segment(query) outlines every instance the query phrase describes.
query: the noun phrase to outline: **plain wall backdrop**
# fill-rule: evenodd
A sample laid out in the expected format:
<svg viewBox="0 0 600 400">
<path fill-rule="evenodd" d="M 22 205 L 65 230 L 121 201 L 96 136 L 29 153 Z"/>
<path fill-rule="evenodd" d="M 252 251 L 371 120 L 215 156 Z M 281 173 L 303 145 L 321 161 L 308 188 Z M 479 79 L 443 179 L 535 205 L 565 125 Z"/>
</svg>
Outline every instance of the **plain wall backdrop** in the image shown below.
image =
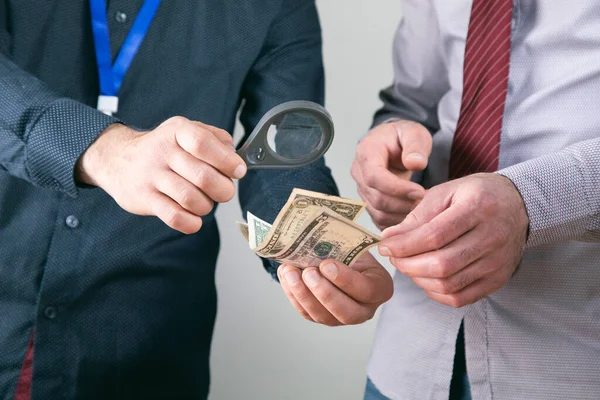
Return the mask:
<svg viewBox="0 0 600 400">
<path fill-rule="evenodd" d="M 217 270 L 218 312 L 211 357 L 212 377 L 211 400 L 362 400 L 366 376 L 366 366 L 370 353 L 377 318 L 360 326 L 329 328 L 305 321 L 293 308 L 280 288 L 263 269 L 259 259 L 250 251 L 234 222 L 243 218 L 236 199 L 218 209 L 217 216 L 223 241 Z M 400 0 L 317 0 L 323 29 L 325 66 L 327 87 L 326 106 L 333 117 L 337 135 L 326 159 L 343 196 L 358 199 L 355 185 L 349 173 L 358 139 L 368 131 L 374 111 L 381 106 L 378 97 L 379 90 L 393 82 L 391 54 L 393 35 L 401 17 Z M 359 222 L 377 232 L 365 213 Z"/>
</svg>

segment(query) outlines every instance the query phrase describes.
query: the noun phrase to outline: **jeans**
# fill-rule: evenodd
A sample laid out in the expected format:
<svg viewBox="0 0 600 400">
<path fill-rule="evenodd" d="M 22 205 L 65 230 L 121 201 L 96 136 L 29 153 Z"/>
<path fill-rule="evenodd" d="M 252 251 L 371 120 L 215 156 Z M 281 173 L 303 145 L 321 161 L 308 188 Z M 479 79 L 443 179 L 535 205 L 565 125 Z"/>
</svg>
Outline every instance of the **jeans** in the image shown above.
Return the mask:
<svg viewBox="0 0 600 400">
<path fill-rule="evenodd" d="M 370 378 L 367 378 L 367 382 L 364 396 L 364 400 L 390 400 L 390 399 L 382 394 L 381 393 L 376 387 L 373 383 Z"/>
<path fill-rule="evenodd" d="M 364 400 L 391 400 L 391 399 L 383 395 L 377 388 L 368 377 L 364 396 Z M 451 392 L 450 395 L 449 400 L 472 400 L 470 392 L 470 388 L 468 379 L 466 374 L 465 374 L 462 381 L 462 384 L 465 389 L 460 395 L 458 395 Z M 460 396 L 462 397 L 456 397 Z"/>
</svg>

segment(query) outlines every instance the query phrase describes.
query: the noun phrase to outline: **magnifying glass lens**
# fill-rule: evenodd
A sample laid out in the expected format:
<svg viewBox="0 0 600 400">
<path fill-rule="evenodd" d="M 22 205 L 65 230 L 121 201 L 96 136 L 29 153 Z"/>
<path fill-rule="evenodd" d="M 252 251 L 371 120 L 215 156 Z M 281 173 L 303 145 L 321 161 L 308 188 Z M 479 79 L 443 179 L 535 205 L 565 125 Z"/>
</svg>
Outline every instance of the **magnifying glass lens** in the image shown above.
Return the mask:
<svg viewBox="0 0 600 400">
<path fill-rule="evenodd" d="M 239 148 L 237 152 L 246 162 L 249 169 L 285 169 L 302 167 L 316 161 L 326 153 L 332 143 L 334 135 L 334 127 L 330 115 L 323 107 L 318 104 L 306 101 L 293 101 L 277 105 L 263 116 L 247 139 Z"/>
<path fill-rule="evenodd" d="M 321 126 L 317 120 L 307 113 L 299 112 L 290 112 L 280 116 L 273 121 L 270 126 L 267 133 L 267 142 L 272 151 L 281 157 L 289 159 L 299 159 L 307 156 L 317 149 L 322 139 L 323 133 Z"/>
</svg>

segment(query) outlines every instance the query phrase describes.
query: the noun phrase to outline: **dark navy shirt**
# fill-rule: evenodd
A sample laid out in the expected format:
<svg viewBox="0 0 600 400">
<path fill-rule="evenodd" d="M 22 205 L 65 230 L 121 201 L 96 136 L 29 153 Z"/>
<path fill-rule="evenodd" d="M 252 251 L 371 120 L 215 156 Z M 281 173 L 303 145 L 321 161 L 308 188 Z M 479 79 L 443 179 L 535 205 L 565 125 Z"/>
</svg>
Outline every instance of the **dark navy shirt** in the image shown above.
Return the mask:
<svg viewBox="0 0 600 400">
<path fill-rule="evenodd" d="M 199 233 L 187 236 L 168 228 L 158 218 L 134 216 L 124 211 L 100 188 L 79 188 L 73 177 L 74 165 L 82 153 L 114 119 L 95 111 L 98 83 L 88 2 L 57 0 L 0 0 L 0 399 L 13 398 L 31 333 L 35 330 L 32 397 L 36 400 L 59 399 L 206 398 L 209 387 L 209 350 L 216 308 L 214 269 L 220 243 L 214 213 L 206 217 Z M 117 117 L 129 125 L 149 130 L 171 116 L 180 115 L 232 131 L 238 111 L 246 132 L 250 132 L 263 114 L 276 105 L 289 100 L 323 101 L 323 79 L 320 29 L 314 0 L 199 0 L 195 1 L 163 1 L 122 86 Z M 271 222 L 295 186 L 333 194 L 338 191 L 323 161 L 298 170 L 250 172 L 239 184 L 239 195 L 243 211 L 248 210 Z M 113 58 L 118 51 L 143 1 L 139 0 L 110 0 L 107 5 Z M 275 266 L 265 263 L 272 273 Z"/>
</svg>

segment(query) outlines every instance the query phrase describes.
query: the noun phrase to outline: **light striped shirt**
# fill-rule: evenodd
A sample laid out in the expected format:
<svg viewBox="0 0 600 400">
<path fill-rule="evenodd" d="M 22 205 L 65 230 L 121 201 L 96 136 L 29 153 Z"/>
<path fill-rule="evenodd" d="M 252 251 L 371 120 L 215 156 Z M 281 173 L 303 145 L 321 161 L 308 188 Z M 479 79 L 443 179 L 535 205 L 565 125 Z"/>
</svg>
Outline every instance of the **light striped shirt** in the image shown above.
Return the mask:
<svg viewBox="0 0 600 400">
<path fill-rule="evenodd" d="M 510 76 L 500 147 L 500 172 L 511 179 L 522 194 L 530 219 L 530 234 L 522 263 L 517 273 L 503 289 L 472 305 L 457 310 L 434 302 L 409 279 L 398 273 L 395 277 L 395 294 L 381 314 L 368 374 L 381 392 L 392 399 L 447 399 L 452 371 L 456 337 L 461 321 L 464 317 L 467 366 L 473 399 L 600 399 L 600 1 L 564 0 L 515 0 L 513 13 Z M 402 20 L 395 41 L 395 83 L 383 93 L 384 107 L 376 116 L 376 123 L 395 118 L 414 120 L 426 125 L 433 133 L 433 150 L 428 169 L 418 178 L 427 188 L 447 180 L 451 145 L 460 110 L 463 81 L 463 64 L 471 4 L 470 0 L 404 0 Z"/>
</svg>

